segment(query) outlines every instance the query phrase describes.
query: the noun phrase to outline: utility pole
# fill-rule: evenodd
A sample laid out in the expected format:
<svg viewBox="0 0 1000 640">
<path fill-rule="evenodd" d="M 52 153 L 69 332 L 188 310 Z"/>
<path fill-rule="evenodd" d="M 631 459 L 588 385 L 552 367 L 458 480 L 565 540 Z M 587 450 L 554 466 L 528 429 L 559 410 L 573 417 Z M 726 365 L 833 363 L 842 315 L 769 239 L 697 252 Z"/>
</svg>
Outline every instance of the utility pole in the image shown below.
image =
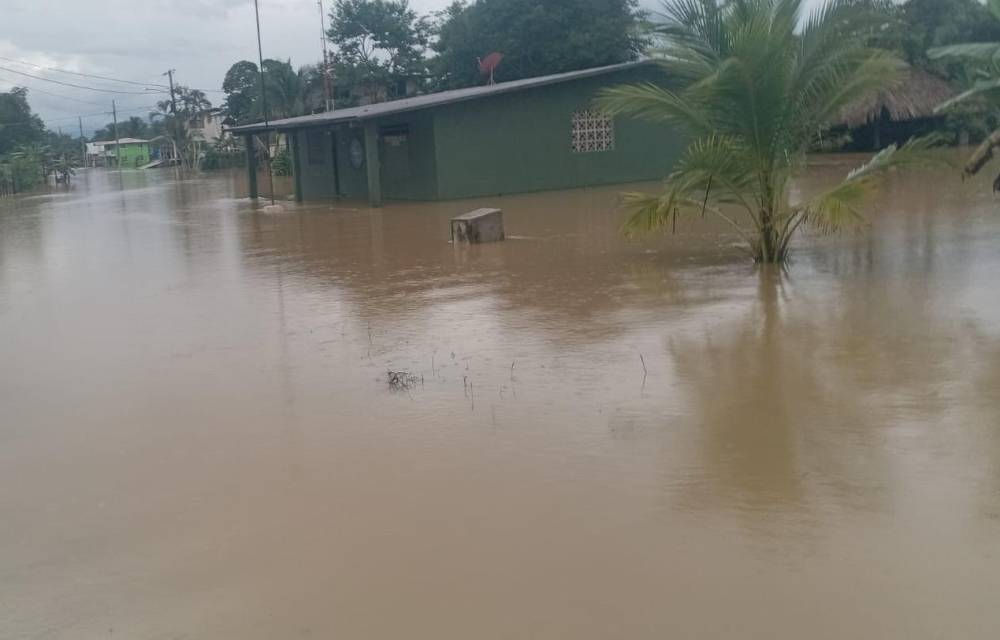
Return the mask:
<svg viewBox="0 0 1000 640">
<path fill-rule="evenodd" d="M 321 32 L 321 39 L 323 55 L 323 72 L 325 99 L 325 111 L 334 111 L 334 100 L 332 90 L 332 82 L 327 44 L 327 36 L 325 26 L 325 14 L 323 0 L 317 0 L 320 14 Z"/>
<path fill-rule="evenodd" d="M 273 174 L 271 164 L 270 132 L 268 118 L 268 108 L 267 104 L 263 62 L 259 12 L 258 0 L 254 0 L 257 37 L 259 60 L 260 86 L 265 128 L 267 152 L 266 152 L 272 207 L 275 203 Z"/>
<path fill-rule="evenodd" d="M 121 147 L 120 145 L 118 129 L 117 117 L 115 100 L 113 98 L 112 103 L 112 107 L 113 123 L 116 146 L 116 151 L 115 155 L 120 181 L 121 183 L 122 177 Z"/>
<path fill-rule="evenodd" d="M 174 69 L 170 69 L 162 74 L 168 76 L 169 81 L 171 108 L 171 113 L 174 117 L 173 128 L 174 130 L 171 136 L 172 149 L 173 149 L 174 162 L 179 164 L 180 160 L 178 153 L 176 140 L 179 132 L 179 124 L 176 120 L 176 104 L 174 84 L 173 79 L 173 74 L 177 71 Z"/>
<path fill-rule="evenodd" d="M 83 167 L 87 167 L 87 159 L 86 142 L 84 138 L 83 130 L 82 125 L 82 116 L 78 116 L 79 133 L 80 135 L 82 158 L 81 162 Z"/>
<path fill-rule="evenodd" d="M 171 104 L 171 113 L 176 115 L 176 104 L 174 87 L 173 78 L 173 74 L 175 73 L 176 69 L 171 69 L 160 75 L 166 75 L 169 79 L 170 94 Z"/>
</svg>

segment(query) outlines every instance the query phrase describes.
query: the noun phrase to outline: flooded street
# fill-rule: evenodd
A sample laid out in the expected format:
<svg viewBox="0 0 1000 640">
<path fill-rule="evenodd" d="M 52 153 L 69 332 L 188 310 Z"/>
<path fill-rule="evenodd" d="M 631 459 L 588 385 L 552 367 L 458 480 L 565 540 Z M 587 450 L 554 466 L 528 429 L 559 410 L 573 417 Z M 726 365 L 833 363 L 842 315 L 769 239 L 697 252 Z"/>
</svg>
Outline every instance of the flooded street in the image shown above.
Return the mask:
<svg viewBox="0 0 1000 640">
<path fill-rule="evenodd" d="M 167 172 L 113 174 L 82 171 L 70 190 L 0 202 L 0 639 L 553 638 L 899 638 L 994 638 L 1000 625 L 1000 209 L 984 185 L 926 173 L 895 176 L 871 206 L 873 226 L 865 235 L 799 239 L 787 273 L 755 270 L 714 223 L 694 221 L 670 236 L 626 242 L 614 207 L 620 187 L 447 203 L 393 204 L 375 212 L 350 203 L 294 205 L 279 213 L 245 199 L 237 173 L 179 181 Z M 468 248 L 448 244 L 448 218 L 485 204 L 505 209 L 508 242 Z M 799 188 L 809 190 L 843 175 L 854 160 L 825 160 Z M 388 388 L 389 370 L 420 378 L 408 391 Z"/>
</svg>

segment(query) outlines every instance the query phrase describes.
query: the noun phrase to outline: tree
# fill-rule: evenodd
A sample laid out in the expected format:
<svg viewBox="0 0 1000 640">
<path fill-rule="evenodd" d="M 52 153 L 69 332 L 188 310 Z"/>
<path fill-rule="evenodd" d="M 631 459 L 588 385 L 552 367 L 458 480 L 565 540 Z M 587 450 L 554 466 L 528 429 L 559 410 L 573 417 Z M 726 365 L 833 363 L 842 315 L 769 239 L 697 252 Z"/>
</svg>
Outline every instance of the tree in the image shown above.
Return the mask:
<svg viewBox="0 0 1000 640">
<path fill-rule="evenodd" d="M 243 60 L 232 65 L 225 76 L 222 88 L 226 95 L 226 100 L 224 106 L 229 121 L 236 125 L 247 124 L 254 121 L 255 109 L 255 103 L 260 92 L 259 88 L 260 79 L 258 66 L 250 61 Z"/>
<path fill-rule="evenodd" d="M 433 64 L 441 86 L 445 88 L 471 86 L 483 83 L 476 60 L 494 52 L 503 53 L 504 59 L 496 74 L 499 80 L 512 80 L 619 63 L 636 59 L 648 43 L 641 29 L 643 17 L 634 0 L 497 0 L 479 0 L 471 4 L 455 2 L 438 15 L 434 48 L 438 55 Z"/>
<path fill-rule="evenodd" d="M 940 107 L 939 111 L 947 111 L 974 101 L 985 101 L 994 105 L 1000 102 L 1000 42 L 972 42 L 931 49 L 928 54 L 931 59 L 956 62 L 965 65 L 972 80 L 971 85 L 968 89 Z M 987 137 L 968 160 L 963 172 L 967 176 L 975 176 L 993 159 L 995 150 L 1000 147 L 1000 128 Z M 988 7 L 993 16 L 992 22 L 996 24 L 1000 16 L 1000 0 L 988 0 Z M 993 183 L 994 192 L 1000 191 L 1000 175 Z"/>
<path fill-rule="evenodd" d="M 330 26 L 326 34 L 336 48 L 337 81 L 355 95 L 365 95 L 370 101 L 400 97 L 408 93 L 408 84 L 422 82 L 427 76 L 426 52 L 430 28 L 427 19 L 420 17 L 409 6 L 407 0 L 338 0 L 330 14 Z"/>
<path fill-rule="evenodd" d="M 278 119 L 314 113 L 324 108 L 323 80 L 320 69 L 315 65 L 306 65 L 295 71 L 290 61 L 265 59 L 263 65 L 269 119 Z M 234 124 L 245 124 L 262 120 L 264 115 L 260 97 L 260 76 L 257 65 L 248 61 L 241 61 L 234 64 L 227 73 L 223 85 L 223 90 L 227 95 L 225 107 L 229 121 Z"/>
<path fill-rule="evenodd" d="M 43 139 L 45 128 L 41 119 L 33 113 L 28 102 L 28 89 L 23 87 L 14 87 L 10 91 L 0 93 L 0 120 L 3 124 L 0 128 L 0 156 L 10 153 L 20 146 L 38 142 Z"/>
<path fill-rule="evenodd" d="M 176 113 L 190 117 L 201 112 L 212 108 L 212 104 L 208 99 L 203 91 L 196 89 L 191 89 L 182 85 L 175 85 L 173 99 L 167 99 L 157 102 L 157 108 L 164 113 L 173 113 L 173 105 L 176 104 Z"/>
<path fill-rule="evenodd" d="M 195 115 L 212 108 L 212 104 L 201 90 L 188 88 L 177 84 L 174 88 L 173 100 L 167 98 L 156 103 L 160 113 L 150 115 L 162 117 L 162 123 L 152 129 L 170 141 L 181 164 L 186 167 L 193 168 L 197 166 L 199 153 L 198 142 L 190 133 L 189 122 Z"/>
<path fill-rule="evenodd" d="M 977 0 L 910 0 L 903 4 L 889 8 L 893 18 L 884 34 L 879 36 L 878 42 L 883 47 L 899 51 L 908 63 L 925 68 L 934 68 L 927 50 L 956 43 L 1000 41 L 1000 22 L 993 19 L 987 7 Z"/>
<path fill-rule="evenodd" d="M 150 133 L 150 128 L 147 121 L 137 116 L 133 116 L 128 119 L 118 122 L 118 138 L 136 138 L 145 139 Z M 94 139 L 110 141 L 115 139 L 115 127 L 113 122 L 108 122 L 103 128 L 94 131 Z"/>
<path fill-rule="evenodd" d="M 792 203 L 790 181 L 804 167 L 806 151 L 844 107 L 890 80 L 903 64 L 891 54 L 869 47 L 870 36 L 883 28 L 886 17 L 874 0 L 829 0 L 805 17 L 801 0 L 731 0 L 720 5 L 716 0 L 671 0 L 664 5 L 665 21 L 660 27 L 664 47 L 662 67 L 679 85 L 673 90 L 652 84 L 620 86 L 603 91 L 597 105 L 613 114 L 626 114 L 680 127 L 690 135 L 690 145 L 666 181 L 663 194 L 626 194 L 625 203 L 633 210 L 625 230 L 635 232 L 675 225 L 680 216 L 711 213 L 726 221 L 747 244 L 749 253 L 756 262 L 779 263 L 787 259 L 790 240 L 804 223 L 826 232 L 859 228 L 866 222 L 858 207 L 880 173 L 892 166 L 927 161 L 926 142 L 913 142 L 901 148 L 889 147 L 830 190 Z"/>
</svg>

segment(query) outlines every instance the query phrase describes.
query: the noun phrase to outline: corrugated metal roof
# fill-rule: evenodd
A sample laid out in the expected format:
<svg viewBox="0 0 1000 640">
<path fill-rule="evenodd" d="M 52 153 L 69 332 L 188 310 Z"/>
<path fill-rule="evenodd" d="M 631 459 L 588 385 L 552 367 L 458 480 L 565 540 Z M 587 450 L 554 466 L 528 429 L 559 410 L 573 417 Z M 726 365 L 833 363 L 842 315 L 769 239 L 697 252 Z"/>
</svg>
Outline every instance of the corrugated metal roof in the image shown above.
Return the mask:
<svg viewBox="0 0 1000 640">
<path fill-rule="evenodd" d="M 122 145 L 127 144 L 131 144 L 148 143 L 148 140 L 133 138 L 120 138 L 119 141 Z M 113 146 L 117 144 L 115 140 L 110 140 L 108 141 L 100 141 L 93 143 L 96 144 L 105 145 L 105 146 L 109 145 Z"/>
<path fill-rule="evenodd" d="M 489 85 L 447 91 L 380 103 L 272 121 L 266 128 L 263 122 L 229 128 L 232 133 L 254 133 L 272 129 L 299 129 L 357 120 L 364 120 L 513 92 L 630 69 L 653 62 L 648 60 L 637 61 L 558 74 L 537 77 Z"/>
</svg>

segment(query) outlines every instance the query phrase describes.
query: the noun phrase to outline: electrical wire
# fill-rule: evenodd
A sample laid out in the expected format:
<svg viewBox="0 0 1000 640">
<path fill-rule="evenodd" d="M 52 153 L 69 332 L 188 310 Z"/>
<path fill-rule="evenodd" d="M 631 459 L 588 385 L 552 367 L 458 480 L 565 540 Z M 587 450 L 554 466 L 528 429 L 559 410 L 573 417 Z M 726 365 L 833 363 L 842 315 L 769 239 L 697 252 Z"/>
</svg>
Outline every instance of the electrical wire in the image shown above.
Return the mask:
<svg viewBox="0 0 1000 640">
<path fill-rule="evenodd" d="M 97 79 L 127 84 L 146 87 L 151 86 L 156 86 L 168 90 L 168 86 L 161 83 L 151 82 L 146 83 L 93 74 L 89 74 L 40 65 L 21 60 L 13 59 L 2 56 L 0 56 L 0 60 L 11 62 L 44 70 L 57 72 L 87 78 Z"/>
<path fill-rule="evenodd" d="M 29 91 L 29 93 L 38 93 L 62 99 L 74 101 L 94 106 L 104 106 L 104 104 L 94 102 L 81 99 L 66 95 L 49 92 L 35 87 L 26 87 Z"/>
<path fill-rule="evenodd" d="M 65 82 L 48 78 L 9 68 L 9 67 L 0 66 L 0 70 L 2 70 L 51 83 L 82 89 L 106 93 L 129 95 L 148 95 L 151 93 L 169 93 L 169 90 L 130 91 L 123 91 L 99 88 L 83 85 Z"/>
</svg>

